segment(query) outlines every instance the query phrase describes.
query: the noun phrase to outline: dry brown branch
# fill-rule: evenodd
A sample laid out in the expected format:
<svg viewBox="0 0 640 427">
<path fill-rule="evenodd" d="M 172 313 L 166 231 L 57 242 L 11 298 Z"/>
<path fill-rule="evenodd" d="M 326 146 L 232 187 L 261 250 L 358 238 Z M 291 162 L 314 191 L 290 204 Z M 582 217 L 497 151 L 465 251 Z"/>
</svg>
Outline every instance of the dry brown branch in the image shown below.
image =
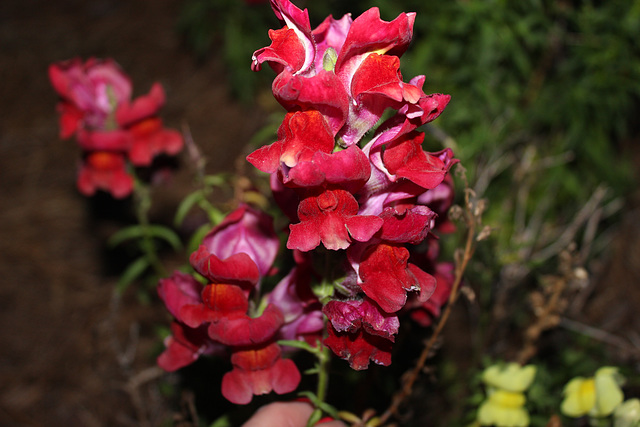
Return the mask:
<svg viewBox="0 0 640 427">
<path fill-rule="evenodd" d="M 469 188 L 465 177 L 465 203 L 464 216 L 467 229 L 464 249 L 456 252 L 456 259 L 455 278 L 447 305 L 430 338 L 426 343 L 414 367 L 402 376 L 402 387 L 393 396 L 390 406 L 381 416 L 377 425 L 384 425 L 393 416 L 397 416 L 399 408 L 406 398 L 412 394 L 413 385 L 423 371 L 427 360 L 431 356 L 450 315 L 453 307 L 460 294 L 460 287 L 464 273 L 475 250 L 477 239 L 476 231 L 481 224 L 480 220 L 485 207 L 484 201 L 475 199 L 475 193 Z"/>
</svg>

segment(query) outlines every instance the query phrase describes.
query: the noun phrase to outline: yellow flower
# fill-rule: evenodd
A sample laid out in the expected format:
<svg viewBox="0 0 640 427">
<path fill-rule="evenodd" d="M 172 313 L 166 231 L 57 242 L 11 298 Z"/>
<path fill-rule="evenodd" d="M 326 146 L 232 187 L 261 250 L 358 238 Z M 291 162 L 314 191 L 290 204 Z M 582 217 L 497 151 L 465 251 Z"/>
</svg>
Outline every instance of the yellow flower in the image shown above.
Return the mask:
<svg viewBox="0 0 640 427">
<path fill-rule="evenodd" d="M 494 425 L 498 427 L 525 427 L 529 425 L 529 415 L 525 407 L 526 399 L 524 392 L 531 384 L 537 371 L 534 365 L 521 366 L 516 363 L 510 363 L 505 365 L 493 365 L 484 371 L 482 377 L 484 383 L 488 386 L 487 391 L 488 397 L 481 405 L 478 411 L 477 420 L 481 425 Z"/>
<path fill-rule="evenodd" d="M 516 363 L 509 363 L 505 365 L 495 365 L 491 366 L 484 371 L 482 377 L 483 382 L 488 385 L 497 388 L 510 391 L 519 392 L 524 392 L 531 385 L 536 373 L 536 367 L 533 365 L 521 366 Z"/>
<path fill-rule="evenodd" d="M 489 391 L 488 399 L 479 407 L 477 419 L 481 425 L 494 425 L 498 427 L 525 427 L 529 425 L 529 416 L 527 411 L 524 407 L 526 400 L 524 393 L 507 391 L 505 390 L 495 389 Z"/>
<path fill-rule="evenodd" d="M 616 407 L 623 401 L 623 394 L 619 385 L 620 381 L 617 368 L 613 367 L 603 367 L 596 371 L 595 376 L 590 378 L 577 377 L 573 379 L 565 386 L 564 393 L 565 397 L 561 405 L 561 411 L 566 415 L 572 417 L 580 417 L 585 415 L 589 415 L 593 417 L 605 417 L 611 414 Z"/>
<path fill-rule="evenodd" d="M 634 398 L 635 399 L 630 399 L 624 402 L 617 407 L 614 412 L 614 427 L 636 427 L 640 426 L 640 399 Z"/>
</svg>

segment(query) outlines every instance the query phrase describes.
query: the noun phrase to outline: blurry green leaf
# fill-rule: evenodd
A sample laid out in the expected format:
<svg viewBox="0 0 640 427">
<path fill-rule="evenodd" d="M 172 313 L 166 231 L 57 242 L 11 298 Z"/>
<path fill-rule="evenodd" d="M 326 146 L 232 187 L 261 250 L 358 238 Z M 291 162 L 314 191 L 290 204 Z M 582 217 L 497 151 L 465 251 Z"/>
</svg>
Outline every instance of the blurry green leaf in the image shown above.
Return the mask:
<svg viewBox="0 0 640 427">
<path fill-rule="evenodd" d="M 116 246 L 128 240 L 149 237 L 155 237 L 166 241 L 177 251 L 181 249 L 182 244 L 178 235 L 171 229 L 165 226 L 159 225 L 149 225 L 145 226 L 137 224 L 120 230 L 112 235 L 108 241 L 110 246 Z"/>
<path fill-rule="evenodd" d="M 140 257 L 131 263 L 125 270 L 122 274 L 117 282 L 116 287 L 116 291 L 121 294 L 127 289 L 130 284 L 141 276 L 150 265 L 149 260 L 145 257 Z"/>
<path fill-rule="evenodd" d="M 183 222 L 186 216 L 193 206 L 195 204 L 203 198 L 203 193 L 199 190 L 187 195 L 178 206 L 176 212 L 174 219 L 174 224 L 179 227 Z"/>
</svg>

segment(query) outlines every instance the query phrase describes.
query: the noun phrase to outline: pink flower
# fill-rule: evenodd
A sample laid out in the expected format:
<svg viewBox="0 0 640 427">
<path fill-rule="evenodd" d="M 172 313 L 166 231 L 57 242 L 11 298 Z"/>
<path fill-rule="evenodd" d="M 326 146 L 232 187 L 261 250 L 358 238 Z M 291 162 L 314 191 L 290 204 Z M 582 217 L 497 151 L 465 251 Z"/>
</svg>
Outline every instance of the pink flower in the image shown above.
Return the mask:
<svg viewBox="0 0 640 427">
<path fill-rule="evenodd" d="M 278 141 L 268 146 L 263 147 L 255 151 L 247 157 L 248 161 L 261 171 L 271 173 L 276 172 L 280 167 L 289 168 L 295 167 L 301 161 L 310 160 L 316 152 L 332 153 L 335 144 L 333 136 L 324 118 L 318 111 L 312 110 L 301 112 L 291 112 L 286 115 L 278 131 Z"/>
<path fill-rule="evenodd" d="M 248 205 L 243 204 L 225 217 L 223 221 L 209 232 L 203 240 L 202 244 L 210 254 L 223 259 L 238 254 L 244 253 L 255 263 L 261 277 L 266 276 L 269 272 L 278 252 L 279 240 L 274 230 L 272 217 Z"/>
<path fill-rule="evenodd" d="M 321 338 L 324 327 L 324 321 L 321 310 L 322 306 L 318 299 L 314 294 L 311 288 L 312 271 L 309 258 L 296 251 L 298 263 L 285 278 L 283 278 L 268 296 L 268 302 L 278 307 L 284 316 L 284 323 L 277 335 L 278 339 L 291 340 L 303 340 L 315 346 L 317 340 Z"/>
<path fill-rule="evenodd" d="M 61 115 L 61 138 L 67 138 L 80 129 L 95 130 L 106 130 L 115 128 L 115 123 L 107 121 L 120 103 L 128 100 L 131 96 L 132 86 L 129 78 L 112 59 L 103 60 L 92 58 L 83 63 L 78 57 L 74 59 L 54 64 L 49 66 L 49 75 L 51 83 L 62 99 L 59 108 Z"/>
<path fill-rule="evenodd" d="M 272 0 L 272 6 L 276 15 L 286 26 L 278 32 L 271 32 L 272 45 L 254 52 L 252 69 L 259 70 L 263 62 L 268 62 L 278 74 L 273 85 L 274 95 L 287 110 L 315 108 L 326 116 L 334 135 L 338 134 L 346 146 L 354 145 L 379 119 L 386 108 L 401 108 L 405 103 L 416 104 L 425 96 L 420 86 L 411 83 L 402 83 L 398 58 L 406 49 L 412 37 L 412 29 L 415 18 L 415 13 L 403 13 L 391 22 L 381 21 L 378 8 L 371 8 L 353 21 L 347 15 L 339 20 L 328 18 L 315 30 L 311 31 L 307 10 L 302 11 L 287 0 Z"/>
<path fill-rule="evenodd" d="M 133 189 L 133 177 L 126 177 L 128 163 L 138 166 L 149 166 L 155 156 L 161 154 L 176 155 L 183 147 L 183 138 L 177 131 L 164 128 L 158 113 L 164 102 L 164 91 L 158 83 L 154 84 L 149 94 L 130 102 L 132 89 L 130 79 L 112 59 L 102 60 L 91 58 L 84 63 L 78 58 L 50 65 L 49 74 L 51 82 L 61 99 L 57 108 L 60 115 L 60 137 L 68 138 L 75 134 L 87 160 L 80 171 L 78 186 L 83 195 L 93 195 L 97 189 L 111 193 L 116 198 L 126 197 Z"/>
</svg>

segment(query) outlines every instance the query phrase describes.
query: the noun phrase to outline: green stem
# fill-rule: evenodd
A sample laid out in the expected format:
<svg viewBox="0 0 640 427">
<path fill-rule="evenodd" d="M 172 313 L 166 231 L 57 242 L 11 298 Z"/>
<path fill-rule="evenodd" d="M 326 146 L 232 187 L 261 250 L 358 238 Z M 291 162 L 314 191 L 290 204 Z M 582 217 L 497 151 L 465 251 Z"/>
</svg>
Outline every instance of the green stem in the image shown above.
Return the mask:
<svg viewBox="0 0 640 427">
<path fill-rule="evenodd" d="M 319 402 L 323 403 L 325 401 L 327 393 L 329 377 L 329 373 L 330 355 L 328 347 L 322 345 L 322 350 L 318 354 L 318 362 L 319 366 L 318 373 L 318 379 L 317 390 L 316 394 Z"/>
<path fill-rule="evenodd" d="M 139 246 L 152 267 L 158 276 L 162 277 L 169 275 L 159 259 L 153 239 L 149 230 L 149 213 L 152 201 L 149 188 L 137 178 L 134 173 L 135 180 L 134 195 L 136 216 L 137 220 L 143 231 L 143 239 L 139 242 Z"/>
</svg>

